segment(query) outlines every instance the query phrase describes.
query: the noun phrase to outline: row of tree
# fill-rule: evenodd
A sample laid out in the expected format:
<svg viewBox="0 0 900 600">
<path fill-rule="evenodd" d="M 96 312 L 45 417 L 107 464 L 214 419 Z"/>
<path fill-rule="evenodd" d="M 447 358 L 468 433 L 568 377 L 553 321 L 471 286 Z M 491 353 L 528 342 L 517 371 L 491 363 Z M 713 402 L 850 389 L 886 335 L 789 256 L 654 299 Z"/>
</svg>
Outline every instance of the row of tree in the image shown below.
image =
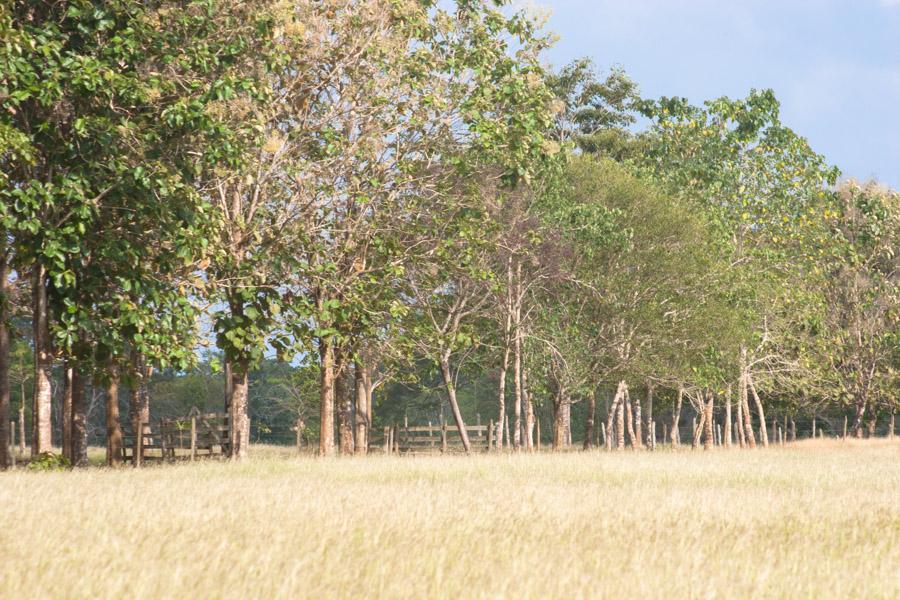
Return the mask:
<svg viewBox="0 0 900 600">
<path fill-rule="evenodd" d="M 497 447 L 533 448 L 537 407 L 552 406 L 554 448 L 572 443 L 572 405 L 587 403 L 585 441 L 593 440 L 598 390 L 616 388 L 606 426 L 608 443 L 642 445 L 652 418 L 652 396 L 692 401 L 700 416 L 697 440 L 711 446 L 716 415 L 750 447 L 767 439 L 764 402 L 791 410 L 852 410 L 854 432 L 897 407 L 900 195 L 875 184 L 837 183 L 838 173 L 782 122 L 771 91 L 693 106 L 682 99 L 641 100 L 633 82 L 619 70 L 600 78 L 587 60 L 552 72 L 539 61 L 550 40 L 529 16 L 480 0 L 458 0 L 453 6 L 428 0 L 237 0 L 54 2 L 30 0 L 0 7 L 0 286 L 0 465 L 8 462 L 11 348 L 16 319 L 30 321 L 32 453 L 50 452 L 54 364 L 58 370 L 62 453 L 75 464 L 86 464 L 88 389 L 104 389 L 108 462 L 121 460 L 120 383 L 128 390 L 131 427 L 150 421 L 150 382 L 157 373 L 183 374 L 198 364 L 199 348 L 213 339 L 222 358 L 233 457 L 245 456 L 250 441 L 250 374 L 274 358 L 300 373 L 302 403 L 318 407 L 319 453 L 366 453 L 377 387 L 435 378 L 468 450 L 458 384 L 484 373 L 494 374 Z M 646 415 L 628 393 L 635 385 L 647 391 Z"/>
</svg>

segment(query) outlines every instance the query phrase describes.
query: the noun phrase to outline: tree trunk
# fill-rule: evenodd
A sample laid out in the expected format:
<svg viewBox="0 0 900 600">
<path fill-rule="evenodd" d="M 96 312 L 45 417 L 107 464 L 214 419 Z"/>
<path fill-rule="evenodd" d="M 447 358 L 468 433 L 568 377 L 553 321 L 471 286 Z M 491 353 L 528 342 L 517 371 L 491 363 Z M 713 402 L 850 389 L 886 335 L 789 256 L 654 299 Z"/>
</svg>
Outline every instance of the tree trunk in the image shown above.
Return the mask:
<svg viewBox="0 0 900 600">
<path fill-rule="evenodd" d="M 624 404 L 625 408 L 626 430 L 632 449 L 636 449 L 639 447 L 634 428 L 634 420 L 631 400 L 627 385 L 624 381 L 619 385 L 623 385 Z"/>
<path fill-rule="evenodd" d="M 10 287 L 8 279 L 8 257 L 6 249 L 6 231 L 0 231 L 0 242 L 3 246 L 3 250 L 0 254 L 0 469 L 4 469 L 11 465 L 12 458 L 9 454 L 10 448 L 10 400 L 11 396 L 10 387 L 10 334 L 8 326 L 10 315 Z"/>
<path fill-rule="evenodd" d="M 526 450 L 531 451 L 535 445 L 534 437 L 535 423 L 535 417 L 534 408 L 529 394 L 527 380 L 527 370 L 523 365 L 522 372 L 522 396 L 524 407 L 525 430 L 524 443 Z"/>
<path fill-rule="evenodd" d="M 566 398 L 564 390 L 560 387 L 554 396 L 554 418 L 553 427 L 552 450 L 559 451 L 566 445 L 567 435 L 565 413 Z"/>
<path fill-rule="evenodd" d="M 871 417 L 868 421 L 866 425 L 867 433 L 867 437 L 871 438 L 875 436 L 876 427 L 877 423 L 877 414 L 873 409 L 871 412 Z"/>
<path fill-rule="evenodd" d="M 234 362 L 231 367 L 232 373 L 231 382 L 231 400 L 228 413 L 229 421 L 229 457 L 233 460 L 239 460 L 244 458 L 249 454 L 250 426 L 248 411 L 249 397 L 249 366 L 242 362 Z"/>
<path fill-rule="evenodd" d="M 18 409 L 19 449 L 20 455 L 24 456 L 26 449 L 26 438 L 25 415 L 25 406 L 24 379 L 22 385 L 22 390 L 19 409 Z"/>
<path fill-rule="evenodd" d="M 338 411 L 338 430 L 339 452 L 343 455 L 350 455 L 354 453 L 355 447 L 353 436 L 353 401 L 356 393 L 352 393 L 349 383 L 348 368 L 343 351 L 335 350 L 335 398 Z"/>
<path fill-rule="evenodd" d="M 746 348 L 741 347 L 741 356 L 739 386 L 739 401 L 741 405 L 744 420 L 743 427 L 747 445 L 752 449 L 756 448 L 756 443 L 749 406 L 748 397 L 749 374 L 747 366 Z"/>
<path fill-rule="evenodd" d="M 114 466 L 122 463 L 122 451 L 123 443 L 119 412 L 118 395 L 119 375 L 117 366 L 111 364 L 108 369 L 108 379 L 106 387 L 106 428 L 107 438 L 106 459 L 107 465 Z"/>
<path fill-rule="evenodd" d="M 679 430 L 680 422 L 684 391 L 683 386 L 679 384 L 676 401 L 672 416 L 672 424 L 670 434 L 670 440 L 673 446 L 676 446 L 680 444 L 680 434 Z"/>
<path fill-rule="evenodd" d="M 616 396 L 619 400 L 614 402 L 616 409 L 615 417 L 616 421 L 616 444 L 617 450 L 624 450 L 625 446 L 625 392 L 624 394 L 625 385 L 624 381 L 619 383 Z"/>
<path fill-rule="evenodd" d="M 441 371 L 451 408 L 464 449 L 467 454 L 471 452 L 471 447 L 466 427 L 461 414 L 457 400 L 455 386 L 449 364 L 449 355 L 442 351 L 440 358 L 440 363 Z"/>
<path fill-rule="evenodd" d="M 521 432 L 522 426 L 521 413 L 522 401 L 521 378 L 521 342 L 520 331 L 518 327 L 518 318 L 516 318 L 516 328 L 514 334 L 514 419 L 512 435 L 513 435 L 513 449 L 518 450 L 521 445 Z"/>
<path fill-rule="evenodd" d="M 71 364 L 67 360 L 65 366 L 63 373 L 63 398 L 61 422 L 61 430 L 62 434 L 61 447 L 61 452 L 63 457 L 71 462 L 72 460 L 72 407 L 73 385 L 74 370 Z"/>
<path fill-rule="evenodd" d="M 329 338 L 319 338 L 320 368 L 320 421 L 319 454 L 323 456 L 333 456 L 335 452 L 334 427 L 335 394 L 334 367 L 334 349 Z"/>
<path fill-rule="evenodd" d="M 617 414 L 620 398 L 617 390 L 607 412 L 607 417 L 605 431 L 605 445 L 607 450 L 611 450 L 615 436 Z M 616 442 L 618 441 L 616 437 Z"/>
<path fill-rule="evenodd" d="M 739 396 L 736 405 L 736 416 L 735 420 L 736 426 L 737 436 L 740 448 L 744 448 L 746 443 L 746 438 L 744 430 L 743 413 L 742 404 Z"/>
<path fill-rule="evenodd" d="M 655 426 L 653 424 L 653 404 L 654 398 L 653 391 L 653 385 L 648 379 L 647 386 L 647 411 L 646 420 L 648 431 L 646 439 L 648 444 L 652 447 L 655 446 L 656 438 Z"/>
<path fill-rule="evenodd" d="M 714 396 L 712 391 L 707 390 L 704 408 L 705 415 L 704 422 L 704 450 L 708 450 L 712 448 L 714 441 Z"/>
<path fill-rule="evenodd" d="M 732 390 L 731 385 L 729 385 L 726 392 L 725 405 L 725 419 L 723 441 L 725 447 L 729 449 L 732 445 L 732 395 L 731 397 Z"/>
<path fill-rule="evenodd" d="M 498 434 L 495 441 L 497 450 L 503 450 L 504 430 L 503 424 L 506 413 L 506 379 L 511 349 L 512 337 L 512 293 L 513 279 L 512 260 L 510 256 L 507 261 L 507 286 L 504 310 L 505 314 L 505 325 L 503 335 L 503 356 L 499 373 L 498 394 Z"/>
<path fill-rule="evenodd" d="M 34 356 L 33 432 L 32 437 L 32 457 L 52 450 L 51 408 L 52 394 L 51 378 L 52 360 L 49 335 L 49 318 L 47 301 L 46 274 L 43 266 L 35 265 L 32 272 L 32 293 Z"/>
<path fill-rule="evenodd" d="M 747 382 L 753 396 L 759 419 L 760 425 L 760 437 L 764 447 L 768 447 L 768 437 L 766 427 L 764 409 L 758 394 L 751 378 L 748 373 Z"/>
<path fill-rule="evenodd" d="M 143 442 L 139 443 L 138 436 L 149 432 L 149 426 L 150 414 L 148 380 L 150 374 L 142 354 L 138 352 L 132 352 L 132 375 L 133 383 L 131 387 L 130 401 L 129 405 L 132 429 L 135 437 L 135 448 L 140 450 L 141 455 L 138 461 L 137 452 L 134 456 L 135 464 L 143 462 Z"/>
<path fill-rule="evenodd" d="M 72 379 L 72 394 L 71 455 L 72 466 L 83 467 L 88 465 L 87 450 L 87 421 L 85 397 L 85 378 L 77 367 L 73 370 Z"/>
<path fill-rule="evenodd" d="M 642 409 L 640 397 L 636 397 L 634 405 L 635 414 L 634 415 L 634 435 L 635 433 L 634 444 L 635 448 L 640 449 L 644 448 L 643 439 L 643 432 Z"/>
<path fill-rule="evenodd" d="M 594 390 L 592 389 L 588 396 L 587 416 L 585 430 L 585 436 L 583 446 L 583 450 L 588 450 L 593 448 L 594 429 L 594 416 L 596 409 L 596 396 Z"/>
<path fill-rule="evenodd" d="M 358 454 L 367 454 L 368 448 L 368 433 L 371 425 L 369 421 L 369 408 L 368 404 L 369 398 L 367 381 L 368 377 L 367 367 L 359 360 L 357 360 L 354 367 L 354 383 L 356 399 L 355 428 L 355 452 Z"/>
</svg>

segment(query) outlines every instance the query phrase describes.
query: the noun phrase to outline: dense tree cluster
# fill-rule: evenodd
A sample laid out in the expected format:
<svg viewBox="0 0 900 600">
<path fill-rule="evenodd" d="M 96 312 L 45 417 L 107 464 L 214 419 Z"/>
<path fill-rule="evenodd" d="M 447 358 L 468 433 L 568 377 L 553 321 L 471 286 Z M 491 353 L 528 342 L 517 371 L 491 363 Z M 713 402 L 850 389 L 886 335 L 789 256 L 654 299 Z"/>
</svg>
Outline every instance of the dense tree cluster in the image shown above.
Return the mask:
<svg viewBox="0 0 900 600">
<path fill-rule="evenodd" d="M 110 464 L 122 459 L 119 387 L 128 390 L 127 412 L 133 429 L 151 421 L 151 413 L 182 413 L 192 404 L 229 411 L 232 456 L 245 456 L 252 435 L 293 428 L 318 444 L 319 454 L 366 453 L 372 427 L 404 418 L 452 418 L 468 451 L 465 423 L 476 413 L 495 424 L 495 448 L 532 449 L 544 433 L 554 445 L 654 446 L 663 427 L 670 441 L 681 442 L 682 405 L 694 407 L 693 445 L 769 444 L 767 417 L 849 419 L 852 433 L 861 436 L 900 405 L 900 194 L 872 183 L 838 182 L 839 173 L 780 120 L 778 102 L 769 90 L 693 106 L 681 98 L 643 99 L 624 71 L 600 75 L 586 59 L 554 71 L 540 61 L 549 39 L 528 16 L 487 0 L 232 0 L 61 2 L 27 0 L 0 6 L 0 385 L 0 464 L 7 464 L 13 423 L 29 422 L 32 454 L 50 452 L 55 441 L 73 464 L 85 464 L 88 439 L 105 439 Z"/>
</svg>

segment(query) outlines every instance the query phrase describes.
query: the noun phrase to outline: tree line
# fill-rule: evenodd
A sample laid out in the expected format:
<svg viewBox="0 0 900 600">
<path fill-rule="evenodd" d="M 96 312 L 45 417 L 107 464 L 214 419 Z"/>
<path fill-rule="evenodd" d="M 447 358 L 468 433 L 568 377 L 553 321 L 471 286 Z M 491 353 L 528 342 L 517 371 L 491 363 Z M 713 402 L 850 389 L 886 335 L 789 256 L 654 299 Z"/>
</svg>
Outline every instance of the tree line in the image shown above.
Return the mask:
<svg viewBox="0 0 900 600">
<path fill-rule="evenodd" d="M 587 59 L 553 70 L 541 60 L 552 39 L 531 16 L 487 0 L 233 0 L 10 2 L 0 8 L 0 357 L 0 465 L 9 461 L 11 374 L 28 362 L 32 455 L 52 451 L 53 389 L 58 387 L 61 453 L 75 465 L 87 464 L 88 390 L 102 390 L 108 463 L 121 461 L 120 387 L 127 392 L 132 430 L 150 421 L 151 382 L 192 372 L 201 362 L 216 367 L 231 425 L 230 453 L 245 456 L 250 442 L 250 381 L 263 365 L 284 364 L 282 398 L 315 415 L 312 434 L 321 455 L 367 453 L 377 390 L 431 383 L 469 450 L 459 383 L 481 378 L 490 382 L 496 448 L 534 449 L 537 411 L 550 411 L 553 448 L 572 445 L 572 406 L 584 405 L 584 447 L 597 438 L 594 419 L 602 389 L 611 393 L 602 427 L 608 447 L 643 447 L 654 424 L 653 399 L 671 406 L 672 441 L 678 442 L 681 405 L 692 405 L 699 418 L 692 444 L 711 447 L 721 421 L 725 440 L 749 447 L 768 443 L 766 409 L 792 414 L 846 413 L 853 435 L 861 436 L 898 407 L 900 194 L 875 183 L 839 182 L 839 172 L 780 120 L 778 99 L 768 90 L 693 105 L 683 98 L 641 99 L 637 85 L 621 69 L 600 73 Z M 204 361 L 198 349 L 212 344 L 220 360 Z M 378 398 L 377 412 L 392 413 L 390 393 Z"/>
</svg>

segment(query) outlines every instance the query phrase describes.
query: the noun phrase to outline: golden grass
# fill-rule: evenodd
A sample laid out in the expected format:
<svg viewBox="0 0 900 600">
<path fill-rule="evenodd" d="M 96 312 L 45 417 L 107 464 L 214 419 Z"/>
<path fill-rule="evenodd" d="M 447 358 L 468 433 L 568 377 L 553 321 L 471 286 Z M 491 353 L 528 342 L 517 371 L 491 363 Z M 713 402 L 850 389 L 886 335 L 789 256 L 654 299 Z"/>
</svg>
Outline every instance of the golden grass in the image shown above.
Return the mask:
<svg viewBox="0 0 900 600">
<path fill-rule="evenodd" d="M 819 440 L 782 448 L 758 451 L 578 453 L 560 455 L 338 459 L 287 458 L 277 449 L 257 449 L 256 457 L 237 465 L 216 461 L 155 468 L 49 473 L 13 472 L 0 475 L 0 598 L 328 598 L 332 597 L 413 598 L 657 598 L 900 598 L 900 442 L 845 443 Z"/>
</svg>

